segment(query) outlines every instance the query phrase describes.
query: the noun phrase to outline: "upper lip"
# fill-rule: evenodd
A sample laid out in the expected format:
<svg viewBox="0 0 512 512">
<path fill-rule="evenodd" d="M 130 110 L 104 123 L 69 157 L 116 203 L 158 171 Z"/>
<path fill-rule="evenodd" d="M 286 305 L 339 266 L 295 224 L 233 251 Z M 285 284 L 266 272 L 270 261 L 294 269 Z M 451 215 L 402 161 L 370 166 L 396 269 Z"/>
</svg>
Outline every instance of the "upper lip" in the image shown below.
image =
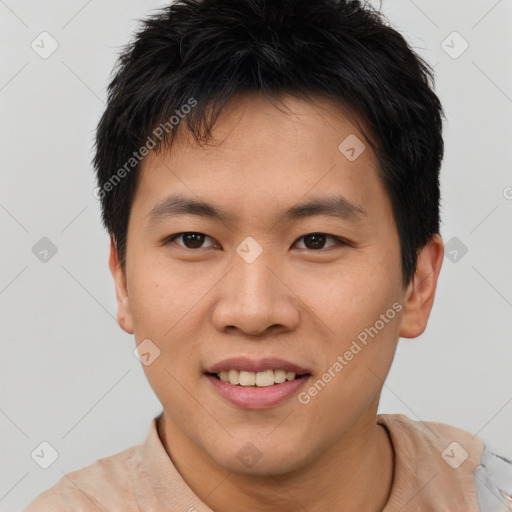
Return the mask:
<svg viewBox="0 0 512 512">
<path fill-rule="evenodd" d="M 231 357 L 214 364 L 206 370 L 206 373 L 218 373 L 234 369 L 241 371 L 256 372 L 254 373 L 270 370 L 283 370 L 293 372 L 299 375 L 311 373 L 310 371 L 298 365 L 280 358 L 275 357 L 259 359 L 252 359 L 245 357 Z"/>
</svg>

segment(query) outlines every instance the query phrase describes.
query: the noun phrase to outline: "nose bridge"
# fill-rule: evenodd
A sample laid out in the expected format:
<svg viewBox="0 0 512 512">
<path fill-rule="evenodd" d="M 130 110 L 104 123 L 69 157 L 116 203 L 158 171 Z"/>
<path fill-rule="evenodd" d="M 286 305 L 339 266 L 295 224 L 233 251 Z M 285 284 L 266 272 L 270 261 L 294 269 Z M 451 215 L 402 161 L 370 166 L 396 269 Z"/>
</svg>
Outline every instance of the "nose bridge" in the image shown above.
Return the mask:
<svg viewBox="0 0 512 512">
<path fill-rule="evenodd" d="M 244 259 L 243 256 L 237 261 L 233 270 L 234 290 L 238 303 L 254 311 L 272 307 L 272 304 L 276 298 L 277 290 L 279 284 L 275 282 L 276 278 L 276 273 L 275 262 L 269 250 L 265 250 L 253 261 Z"/>
<path fill-rule="evenodd" d="M 251 247 L 248 251 L 235 258 L 233 266 L 223 282 L 219 299 L 215 307 L 213 318 L 218 329 L 223 329 L 229 326 L 236 327 L 249 334 L 259 334 L 269 327 L 277 325 L 293 328 L 299 320 L 299 313 L 292 293 L 279 277 L 283 272 L 275 257 L 267 250 L 262 251 L 254 258 L 247 258 L 243 255 L 250 254 Z"/>
</svg>

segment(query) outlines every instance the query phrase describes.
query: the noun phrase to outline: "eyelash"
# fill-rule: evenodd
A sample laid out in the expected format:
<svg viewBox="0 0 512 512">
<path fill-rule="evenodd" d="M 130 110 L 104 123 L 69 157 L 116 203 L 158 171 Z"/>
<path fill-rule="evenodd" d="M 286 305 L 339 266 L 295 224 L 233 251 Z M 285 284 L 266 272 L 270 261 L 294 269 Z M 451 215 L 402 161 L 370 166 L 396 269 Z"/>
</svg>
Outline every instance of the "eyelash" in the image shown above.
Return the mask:
<svg viewBox="0 0 512 512">
<path fill-rule="evenodd" d="M 352 246 L 353 244 L 347 240 L 325 233 L 317 232 L 313 232 L 302 236 L 298 238 L 294 245 L 297 241 L 312 235 L 322 235 L 328 238 L 334 239 L 338 242 L 338 246 Z M 183 235 L 189 234 L 198 235 L 202 235 L 209 239 L 214 240 L 214 239 L 202 233 L 198 232 L 182 232 L 170 236 L 165 239 L 164 244 L 167 245 Z M 300 250 L 306 250 L 314 252 L 321 252 L 336 246 L 337 245 L 331 245 L 326 248 L 316 249 L 311 249 L 305 248 Z M 176 244 L 184 249 L 192 251 L 197 251 L 205 248 L 203 247 L 193 249 L 180 244 Z"/>
</svg>

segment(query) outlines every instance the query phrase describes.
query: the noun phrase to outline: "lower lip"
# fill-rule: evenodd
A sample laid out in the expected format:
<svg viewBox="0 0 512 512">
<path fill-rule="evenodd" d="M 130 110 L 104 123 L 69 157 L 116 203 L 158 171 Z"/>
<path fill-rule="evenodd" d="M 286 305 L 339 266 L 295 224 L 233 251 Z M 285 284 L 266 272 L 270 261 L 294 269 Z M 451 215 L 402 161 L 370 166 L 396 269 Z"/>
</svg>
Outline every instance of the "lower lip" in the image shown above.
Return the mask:
<svg viewBox="0 0 512 512">
<path fill-rule="evenodd" d="M 206 377 L 223 397 L 234 405 L 244 409 L 257 410 L 270 408 L 278 405 L 294 395 L 304 386 L 311 376 L 307 375 L 303 377 L 282 383 L 263 387 L 234 385 L 220 380 L 210 375 L 205 375 Z"/>
</svg>

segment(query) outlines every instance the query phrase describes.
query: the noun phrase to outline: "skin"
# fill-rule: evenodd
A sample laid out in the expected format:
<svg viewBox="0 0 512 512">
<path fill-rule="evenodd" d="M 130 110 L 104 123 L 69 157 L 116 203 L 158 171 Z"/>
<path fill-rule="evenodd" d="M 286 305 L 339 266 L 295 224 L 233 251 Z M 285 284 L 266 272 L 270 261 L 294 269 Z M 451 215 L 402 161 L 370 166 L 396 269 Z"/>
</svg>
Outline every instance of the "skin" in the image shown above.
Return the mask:
<svg viewBox="0 0 512 512">
<path fill-rule="evenodd" d="M 198 145 L 183 131 L 170 152 L 150 153 L 144 160 L 130 215 L 125 269 L 120 267 L 114 238 L 111 245 L 110 267 L 116 286 L 119 325 L 134 336 L 137 344 L 148 338 L 161 349 L 160 356 L 143 370 L 165 411 L 157 429 L 168 454 L 190 488 L 216 512 L 230 512 L 233 503 L 246 511 L 381 511 L 387 503 L 393 479 L 394 451 L 386 431 L 375 423 L 382 387 L 392 362 L 399 337 L 415 338 L 426 328 L 443 259 L 443 242 L 438 234 L 420 251 L 416 275 L 406 288 L 402 284 L 399 238 L 389 199 L 377 174 L 378 162 L 369 145 L 355 161 L 349 161 L 337 148 L 350 133 L 365 141 L 348 112 L 329 99 L 318 97 L 305 101 L 289 96 L 281 98 L 287 110 L 264 96 L 239 96 L 226 106 L 213 128 L 213 138 L 208 145 Z M 294 397 L 269 410 L 243 410 L 224 400 L 203 374 L 207 367 L 230 356 L 282 357 L 311 370 L 315 382 L 349 347 L 358 334 L 375 323 L 396 302 L 403 308 L 306 406 Z M 368 214 L 355 222 L 322 215 L 284 223 L 281 212 L 298 202 L 335 193 L 362 207 Z M 228 223 L 188 214 L 149 223 L 147 214 L 167 195 L 177 192 L 224 208 L 234 215 Z M 235 250 L 250 235 L 264 250 L 250 265 Z M 236 455 L 250 441 L 262 456 L 252 467 L 245 466 Z M 166 243 L 168 236 L 185 232 L 206 234 L 203 244 L 192 245 L 181 237 Z M 344 245 L 329 237 L 317 247 L 305 235 L 322 233 L 350 241 Z"/>
</svg>

